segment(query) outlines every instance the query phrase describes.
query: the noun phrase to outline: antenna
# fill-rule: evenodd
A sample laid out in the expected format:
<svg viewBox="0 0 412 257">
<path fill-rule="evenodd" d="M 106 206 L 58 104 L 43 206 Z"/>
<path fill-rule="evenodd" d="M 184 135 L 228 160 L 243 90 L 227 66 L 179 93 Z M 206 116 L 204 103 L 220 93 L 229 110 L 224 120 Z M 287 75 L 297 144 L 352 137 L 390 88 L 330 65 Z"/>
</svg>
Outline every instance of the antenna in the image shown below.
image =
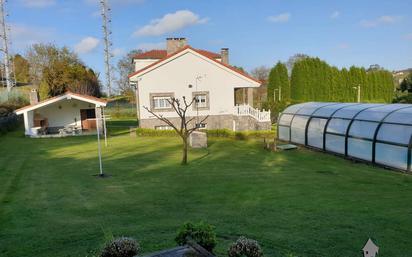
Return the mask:
<svg viewBox="0 0 412 257">
<path fill-rule="evenodd" d="M 101 12 L 103 23 L 102 28 L 103 26 L 104 44 L 105 45 L 104 52 L 105 69 L 106 81 L 106 85 L 107 91 L 109 98 L 112 94 L 112 82 L 111 59 L 112 55 L 111 50 L 112 43 L 110 39 L 110 36 L 112 33 L 110 29 L 111 20 L 110 17 L 110 12 L 111 10 L 108 3 L 108 0 L 100 0 L 101 6 Z"/>
<path fill-rule="evenodd" d="M 14 84 L 13 80 L 11 79 L 12 67 L 11 60 L 10 62 L 9 45 L 8 28 L 6 22 L 6 16 L 9 16 L 8 15 L 5 10 L 5 5 L 7 2 L 7 0 L 0 0 L 0 39 L 2 42 L 0 51 L 3 53 L 4 71 L 4 77 L 2 83 L 4 83 L 4 79 L 5 77 L 7 87 L 7 91 L 10 93 L 12 88 Z"/>
</svg>

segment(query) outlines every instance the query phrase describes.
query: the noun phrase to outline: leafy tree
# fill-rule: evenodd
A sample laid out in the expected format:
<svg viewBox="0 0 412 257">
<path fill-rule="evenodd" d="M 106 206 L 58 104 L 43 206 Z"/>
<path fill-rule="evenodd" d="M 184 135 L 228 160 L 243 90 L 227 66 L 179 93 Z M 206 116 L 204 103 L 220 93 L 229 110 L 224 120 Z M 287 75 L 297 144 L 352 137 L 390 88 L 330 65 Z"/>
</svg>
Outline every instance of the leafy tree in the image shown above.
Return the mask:
<svg viewBox="0 0 412 257">
<path fill-rule="evenodd" d="M 30 79 L 29 70 L 30 68 L 28 60 L 19 54 L 15 54 L 17 55 L 13 56 L 14 70 L 14 74 L 17 83 L 28 83 Z"/>
<path fill-rule="evenodd" d="M 85 66 L 80 60 L 77 55 L 65 47 L 61 48 L 51 44 L 35 44 L 27 51 L 27 58 L 29 65 L 29 69 L 30 81 L 35 85 L 40 86 L 40 95 L 44 98 L 61 94 L 68 90 L 79 93 L 96 96 L 100 96 L 100 84 L 97 76 L 93 70 Z"/>
<path fill-rule="evenodd" d="M 116 69 L 117 69 L 118 75 L 117 79 L 115 81 L 120 92 L 125 95 L 130 95 L 133 91 L 133 89 L 129 83 L 128 75 L 134 72 L 135 71 L 135 67 L 133 61 L 133 57 L 138 54 L 142 53 L 143 51 L 139 49 L 140 50 L 131 50 L 118 61 Z"/>
<path fill-rule="evenodd" d="M 290 85 L 287 70 L 286 65 L 280 62 L 278 62 L 271 70 L 269 76 L 268 86 L 267 99 L 269 101 L 275 101 L 273 102 L 279 101 L 279 95 L 276 96 L 276 99 L 274 99 L 275 95 L 275 90 L 277 90 L 277 94 L 281 94 L 281 101 L 289 101 L 290 99 Z"/>
<path fill-rule="evenodd" d="M 405 91 L 412 92 L 412 73 L 410 73 L 407 77 L 406 76 L 400 84 L 400 89 L 403 93 Z"/>
</svg>

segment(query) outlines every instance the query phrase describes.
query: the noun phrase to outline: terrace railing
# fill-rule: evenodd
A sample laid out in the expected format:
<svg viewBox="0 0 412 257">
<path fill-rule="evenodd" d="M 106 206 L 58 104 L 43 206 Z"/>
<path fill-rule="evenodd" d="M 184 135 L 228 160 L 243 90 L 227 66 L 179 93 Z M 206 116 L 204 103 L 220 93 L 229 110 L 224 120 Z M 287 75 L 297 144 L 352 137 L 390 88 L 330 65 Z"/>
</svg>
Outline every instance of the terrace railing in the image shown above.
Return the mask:
<svg viewBox="0 0 412 257">
<path fill-rule="evenodd" d="M 270 110 L 266 111 L 266 110 L 259 111 L 261 110 L 256 109 L 249 105 L 245 104 L 241 105 L 236 105 L 234 108 L 234 115 L 239 116 L 250 116 L 254 118 L 258 121 L 260 122 L 264 122 L 271 121 L 271 115 Z"/>
</svg>

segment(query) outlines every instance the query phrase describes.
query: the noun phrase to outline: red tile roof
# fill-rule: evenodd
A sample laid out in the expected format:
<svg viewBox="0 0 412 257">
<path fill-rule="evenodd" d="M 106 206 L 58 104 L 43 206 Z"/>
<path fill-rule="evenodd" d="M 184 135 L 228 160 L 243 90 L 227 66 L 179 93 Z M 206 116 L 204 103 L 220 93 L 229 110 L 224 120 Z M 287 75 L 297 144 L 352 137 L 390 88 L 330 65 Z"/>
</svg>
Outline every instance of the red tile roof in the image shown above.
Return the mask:
<svg viewBox="0 0 412 257">
<path fill-rule="evenodd" d="M 167 51 L 165 50 L 152 50 L 138 54 L 133 57 L 133 59 L 162 59 L 166 57 L 167 57 Z M 198 49 L 197 51 L 210 58 L 214 58 L 216 59 L 221 58 L 220 54 L 212 52 L 206 50 Z"/>
<path fill-rule="evenodd" d="M 158 64 L 163 61 L 172 57 L 182 52 L 187 49 L 190 49 L 207 58 L 219 64 L 224 66 L 233 71 L 243 76 L 260 84 L 262 84 L 262 82 L 252 77 L 246 73 L 232 66 L 223 63 L 219 61 L 218 61 L 204 52 L 201 51 L 203 50 L 198 50 L 193 48 L 189 46 L 187 46 L 169 55 L 137 71 L 133 73 L 128 75 L 129 78 L 138 74 Z"/>
</svg>

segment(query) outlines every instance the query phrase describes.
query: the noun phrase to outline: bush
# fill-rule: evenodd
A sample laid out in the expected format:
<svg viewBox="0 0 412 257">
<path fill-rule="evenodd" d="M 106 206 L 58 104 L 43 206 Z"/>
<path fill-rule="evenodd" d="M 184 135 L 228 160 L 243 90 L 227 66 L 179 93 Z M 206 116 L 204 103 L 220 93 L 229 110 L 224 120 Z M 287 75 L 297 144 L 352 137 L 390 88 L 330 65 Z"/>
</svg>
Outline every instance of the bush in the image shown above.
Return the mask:
<svg viewBox="0 0 412 257">
<path fill-rule="evenodd" d="M 230 138 L 240 140 L 245 140 L 253 138 L 273 138 L 277 135 L 275 130 L 253 131 L 248 131 L 234 132 L 230 130 L 226 129 L 216 129 L 214 130 L 206 130 L 208 137 L 215 137 Z M 136 132 L 138 136 L 178 136 L 174 130 L 157 130 L 153 129 L 137 128 Z"/>
<path fill-rule="evenodd" d="M 102 257 L 132 257 L 138 254 L 140 250 L 140 247 L 137 241 L 132 238 L 124 237 L 119 237 L 121 238 L 114 239 L 108 242 L 104 247 L 100 255 Z"/>
<path fill-rule="evenodd" d="M 137 135 L 140 136 L 177 136 L 177 133 L 174 131 L 176 130 L 161 130 L 151 129 L 141 128 L 137 128 L 136 131 Z"/>
<path fill-rule="evenodd" d="M 260 246 L 257 241 L 243 237 L 240 237 L 237 241 L 230 246 L 228 250 L 228 256 L 231 257 L 259 257 L 263 256 L 263 252 Z"/>
<path fill-rule="evenodd" d="M 175 239 L 178 245 L 185 245 L 188 241 L 192 240 L 207 250 L 207 251 L 212 252 L 217 243 L 216 234 L 214 230 L 214 226 L 208 224 L 201 221 L 201 222 L 195 224 L 188 222 L 183 225 L 178 231 L 177 235 Z"/>
</svg>

